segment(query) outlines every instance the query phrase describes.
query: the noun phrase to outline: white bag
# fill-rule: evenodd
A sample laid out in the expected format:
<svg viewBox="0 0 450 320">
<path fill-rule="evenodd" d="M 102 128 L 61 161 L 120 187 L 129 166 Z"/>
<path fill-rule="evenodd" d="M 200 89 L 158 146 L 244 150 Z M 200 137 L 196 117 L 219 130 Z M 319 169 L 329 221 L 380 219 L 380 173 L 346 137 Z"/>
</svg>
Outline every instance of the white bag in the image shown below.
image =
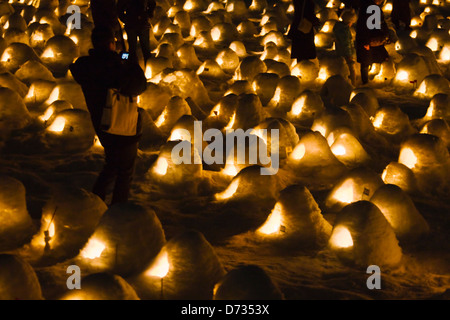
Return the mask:
<svg viewBox="0 0 450 320">
<path fill-rule="evenodd" d="M 138 112 L 138 105 L 135 97 L 122 95 L 117 89 L 108 89 L 106 104 L 103 110 L 103 113 L 101 121 L 101 129 L 105 132 L 116 135 L 127 136 L 133 136 L 137 134 Z"/>
</svg>

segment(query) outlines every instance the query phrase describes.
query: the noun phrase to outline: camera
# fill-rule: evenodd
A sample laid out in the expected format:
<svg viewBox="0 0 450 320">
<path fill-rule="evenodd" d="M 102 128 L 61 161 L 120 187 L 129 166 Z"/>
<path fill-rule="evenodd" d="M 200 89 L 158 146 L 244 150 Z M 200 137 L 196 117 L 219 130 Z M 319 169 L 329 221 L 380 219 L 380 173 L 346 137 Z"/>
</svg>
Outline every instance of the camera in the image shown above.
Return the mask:
<svg viewBox="0 0 450 320">
<path fill-rule="evenodd" d="M 123 52 L 121 55 L 121 59 L 124 60 L 128 60 L 129 56 L 129 53 L 127 52 Z"/>
</svg>

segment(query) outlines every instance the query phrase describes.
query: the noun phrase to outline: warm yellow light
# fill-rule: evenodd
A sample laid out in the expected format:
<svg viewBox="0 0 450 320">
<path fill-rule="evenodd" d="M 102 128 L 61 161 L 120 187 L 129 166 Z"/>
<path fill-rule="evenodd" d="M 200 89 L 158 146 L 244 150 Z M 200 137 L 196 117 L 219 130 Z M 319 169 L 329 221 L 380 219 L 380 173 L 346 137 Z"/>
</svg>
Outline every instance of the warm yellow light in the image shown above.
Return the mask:
<svg viewBox="0 0 450 320">
<path fill-rule="evenodd" d="M 58 100 L 59 100 L 59 97 L 60 91 L 58 87 L 57 87 L 53 89 L 50 95 L 46 101 L 46 104 L 49 105 Z"/>
<path fill-rule="evenodd" d="M 148 276 L 155 276 L 160 278 L 164 278 L 167 274 L 169 272 L 170 266 L 169 261 L 168 254 L 165 248 L 163 248 L 155 259 L 154 263 L 152 265 L 145 273 Z"/>
<path fill-rule="evenodd" d="M 66 120 L 64 117 L 60 116 L 58 116 L 48 128 L 49 131 L 56 132 L 62 132 L 64 129 Z"/>
<path fill-rule="evenodd" d="M 229 176 L 233 176 L 233 177 L 237 175 L 238 174 L 238 170 L 234 164 L 233 162 L 229 163 L 227 162 L 224 169 L 223 168 L 222 173 Z"/>
<path fill-rule="evenodd" d="M 219 116 L 220 114 L 220 104 L 216 105 L 211 111 L 210 116 Z"/>
<path fill-rule="evenodd" d="M 399 158 L 399 163 L 401 163 L 408 167 L 408 168 L 413 169 L 416 165 L 418 161 L 418 160 L 413 151 L 409 148 L 403 148 L 400 153 Z"/>
<path fill-rule="evenodd" d="M 11 60 L 12 56 L 10 53 L 5 51 L 2 56 L 1 59 L 2 62 L 9 62 Z"/>
<path fill-rule="evenodd" d="M 319 132 L 322 136 L 326 138 L 326 128 L 319 124 L 316 124 L 310 129 L 315 132 Z"/>
<path fill-rule="evenodd" d="M 232 129 L 234 125 L 236 116 L 236 112 L 235 114 L 234 112 L 229 122 L 225 128 L 227 130 Z"/>
<path fill-rule="evenodd" d="M 331 148 L 332 153 L 336 156 L 342 156 L 346 154 L 346 150 L 344 146 L 339 144 L 333 144 L 333 146 Z"/>
<path fill-rule="evenodd" d="M 219 28 L 218 27 L 214 27 L 211 31 L 211 36 L 213 40 L 214 41 L 218 41 L 220 39 L 221 33 Z"/>
<path fill-rule="evenodd" d="M 385 115 L 384 113 L 380 112 L 376 115 L 376 116 L 373 122 L 373 126 L 376 128 L 380 128 L 383 122 Z"/>
<path fill-rule="evenodd" d="M 306 150 L 305 146 L 302 142 L 301 144 L 298 144 L 294 149 L 292 153 L 292 158 L 295 160 L 300 160 L 304 157 Z"/>
<path fill-rule="evenodd" d="M 193 5 L 192 1 L 191 0 L 187 0 L 189 1 L 186 1 L 183 7 L 183 10 L 188 11 L 192 10 L 194 6 Z"/>
<path fill-rule="evenodd" d="M 382 177 L 382 179 L 386 184 L 387 170 L 388 169 L 384 169 L 384 170 L 381 177 Z"/>
<path fill-rule="evenodd" d="M 351 180 L 347 180 L 337 189 L 334 195 L 334 198 L 343 203 L 351 204 L 354 200 L 354 197 L 353 192 L 354 194 L 353 188 L 353 184 Z"/>
<path fill-rule="evenodd" d="M 154 167 L 153 170 L 156 174 L 163 176 L 167 173 L 168 165 L 168 164 L 167 160 L 163 157 L 158 157 L 158 158 Z"/>
<path fill-rule="evenodd" d="M 391 12 L 393 8 L 392 3 L 386 3 L 386 4 L 383 9 L 384 12 L 389 13 Z"/>
<path fill-rule="evenodd" d="M 51 48 L 47 48 L 44 52 L 43 51 L 42 58 L 55 58 L 55 54 Z"/>
<path fill-rule="evenodd" d="M 164 110 L 160 115 L 155 122 L 155 124 L 158 128 L 159 127 L 165 122 L 165 118 L 167 114 L 167 110 L 165 108 Z"/>
<path fill-rule="evenodd" d="M 218 200 L 223 200 L 231 198 L 236 192 L 239 185 L 239 178 L 235 178 L 231 183 L 227 188 L 227 189 L 220 193 L 217 193 L 214 197 Z"/>
<path fill-rule="evenodd" d="M 353 240 L 350 232 L 346 227 L 338 225 L 334 230 L 331 236 L 330 241 L 331 245 L 338 248 L 348 248 L 353 246 Z"/>
<path fill-rule="evenodd" d="M 328 76 L 327 72 L 325 68 L 321 68 L 319 72 L 318 78 L 321 80 L 325 81 L 326 79 L 327 81 Z"/>
<path fill-rule="evenodd" d="M 172 132 L 170 138 L 169 136 L 169 141 L 175 141 L 179 140 L 184 141 L 191 141 L 191 139 L 189 131 L 185 129 L 177 128 Z"/>
<path fill-rule="evenodd" d="M 418 34 L 419 33 L 415 30 L 411 32 L 410 37 L 414 39 L 417 38 Z"/>
<path fill-rule="evenodd" d="M 434 52 L 439 50 L 439 44 L 436 38 L 430 38 L 428 42 L 427 41 L 426 45 L 430 50 L 434 51 Z"/>
<path fill-rule="evenodd" d="M 301 113 L 305 103 L 307 97 L 303 96 L 301 98 L 295 101 L 292 107 L 292 112 L 291 110 L 292 115 L 297 116 Z"/>
<path fill-rule="evenodd" d="M 52 116 L 54 112 L 54 108 L 52 107 L 48 107 L 50 108 L 47 108 L 44 114 L 39 117 L 40 120 L 44 122 L 49 120 L 51 116 Z"/>
<path fill-rule="evenodd" d="M 450 60 L 450 48 L 449 46 L 445 46 L 442 50 L 439 57 L 442 62 L 449 62 Z"/>
<path fill-rule="evenodd" d="M 51 222 L 48 230 L 49 234 L 50 239 L 51 238 L 54 237 L 55 233 L 55 226 L 53 222 L 52 223 Z"/>
<path fill-rule="evenodd" d="M 282 207 L 280 203 L 276 203 L 275 207 L 274 208 L 268 217 L 266 221 L 263 226 L 260 227 L 257 231 L 257 232 L 262 233 L 268 235 L 273 234 L 279 232 L 282 221 Z"/>
<path fill-rule="evenodd" d="M 409 75 L 407 71 L 402 70 L 397 73 L 397 80 L 401 81 L 405 81 L 409 79 Z"/>
<path fill-rule="evenodd" d="M 87 259 L 91 259 L 92 260 L 100 257 L 105 248 L 106 248 L 104 243 L 94 238 L 91 238 L 88 242 L 84 249 L 81 252 L 81 256 Z"/>
</svg>

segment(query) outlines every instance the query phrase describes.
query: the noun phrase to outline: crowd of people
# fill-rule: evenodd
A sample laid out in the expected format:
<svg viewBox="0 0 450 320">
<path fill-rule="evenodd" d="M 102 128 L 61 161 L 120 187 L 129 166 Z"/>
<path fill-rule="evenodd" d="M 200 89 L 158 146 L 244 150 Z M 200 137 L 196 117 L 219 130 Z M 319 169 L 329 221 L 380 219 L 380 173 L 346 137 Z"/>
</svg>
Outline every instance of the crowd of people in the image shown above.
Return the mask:
<svg viewBox="0 0 450 320">
<path fill-rule="evenodd" d="M 333 29 L 335 41 L 336 54 L 343 57 L 347 63 L 350 73 L 349 79 L 353 85 L 357 85 L 356 68 L 356 62 L 360 64 L 361 83 L 365 86 L 369 81 L 369 70 L 371 65 L 375 63 L 382 63 L 390 58 L 384 46 L 392 39 L 381 7 L 385 0 L 342 0 L 345 6 L 340 15 L 341 20 L 336 23 Z M 315 29 L 321 25 L 315 14 L 315 4 L 313 0 L 293 0 L 295 12 L 288 36 L 292 41 L 291 58 L 298 61 L 306 59 L 313 59 L 317 57 L 314 39 Z M 410 0 L 393 0 L 392 5 L 391 20 L 397 31 L 408 31 L 410 27 L 411 14 L 410 7 Z M 374 5 L 380 7 L 380 27 L 373 28 L 367 23 L 374 13 L 367 8 Z M 356 23 L 356 39 L 353 39 L 350 27 Z M 305 19 L 310 23 L 311 28 L 301 30 Z"/>
</svg>

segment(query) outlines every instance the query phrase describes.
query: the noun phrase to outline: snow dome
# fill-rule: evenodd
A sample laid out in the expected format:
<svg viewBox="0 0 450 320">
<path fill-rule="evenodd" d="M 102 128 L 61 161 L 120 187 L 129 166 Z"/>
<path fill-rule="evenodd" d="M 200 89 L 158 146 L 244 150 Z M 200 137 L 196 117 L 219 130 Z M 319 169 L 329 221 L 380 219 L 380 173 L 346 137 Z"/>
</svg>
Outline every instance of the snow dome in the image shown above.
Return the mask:
<svg viewBox="0 0 450 320">
<path fill-rule="evenodd" d="M 38 109 L 38 111 L 44 111 L 47 106 L 45 103 L 49 97 L 56 85 L 54 81 L 42 80 L 33 81 L 29 88 L 28 92 L 23 101 L 30 110 L 30 111 L 34 111 L 34 109 Z"/>
<path fill-rule="evenodd" d="M 221 23 L 214 25 L 211 29 L 211 37 L 213 41 L 217 44 L 225 46 L 227 46 L 238 37 L 238 32 L 236 28 L 232 23 L 228 23 L 224 22 L 225 23 Z"/>
<path fill-rule="evenodd" d="M 4 130 L 9 131 L 7 130 L 19 129 L 24 128 L 30 122 L 31 118 L 29 112 L 20 95 L 14 91 L 8 88 L 0 87 L 0 132 Z"/>
<path fill-rule="evenodd" d="M 197 56 L 194 48 L 191 44 L 185 43 L 177 50 L 176 54 L 178 58 L 180 68 L 186 68 L 195 70 L 200 66 L 202 62 L 199 60 Z M 173 63 L 176 64 L 176 62 Z"/>
<path fill-rule="evenodd" d="M 106 204 L 97 196 L 85 190 L 72 187 L 60 187 L 53 189 L 51 198 L 47 201 L 42 210 L 41 224 L 40 231 L 33 238 L 31 244 L 34 250 L 37 251 L 46 258 L 50 258 L 56 261 L 61 261 L 76 256 L 80 250 L 94 231 L 102 215 L 107 209 Z"/>
<path fill-rule="evenodd" d="M 44 65 L 46 65 L 53 74 L 57 77 L 65 75 L 69 67 L 79 55 L 79 49 L 72 39 L 66 36 L 62 35 L 58 35 L 53 37 L 47 41 L 43 52 L 40 57 Z"/>
<path fill-rule="evenodd" d="M 375 116 L 372 121 L 374 127 L 376 132 L 387 138 L 388 140 L 398 144 L 410 135 L 417 131 L 412 127 L 408 115 L 403 112 L 398 106 L 384 106 L 379 108 Z"/>
<path fill-rule="evenodd" d="M 0 61 L 1 65 L 9 71 L 13 73 L 17 71 L 24 63 L 30 60 L 38 60 L 37 56 L 33 49 L 27 45 L 22 43 L 12 43 L 6 47 L 6 48 L 3 52 Z"/>
<path fill-rule="evenodd" d="M 283 77 L 278 81 L 276 89 L 274 94 L 271 100 L 268 104 L 268 107 L 273 108 L 276 115 L 277 114 L 283 115 L 291 109 L 293 103 L 298 96 L 301 92 L 301 87 L 300 80 L 295 76 L 288 75 Z"/>
<path fill-rule="evenodd" d="M 214 291 L 214 300 L 283 300 L 284 298 L 282 293 L 278 287 L 264 269 L 255 265 L 242 265 L 228 272 L 216 285 Z"/>
<path fill-rule="evenodd" d="M 41 288 L 38 277 L 30 264 L 18 256 L 10 254 L 0 254 L 0 300 L 43 300 Z"/>
<path fill-rule="evenodd" d="M 397 66 L 397 73 L 394 79 L 393 84 L 397 86 L 408 88 L 413 88 L 413 85 L 417 85 L 421 83 L 425 77 L 433 73 L 434 70 L 430 67 L 431 63 L 427 57 L 413 53 L 409 53 L 404 56 L 401 62 Z"/>
<path fill-rule="evenodd" d="M 326 107 L 327 106 L 334 106 L 339 107 L 347 104 L 349 100 L 353 87 L 345 78 L 338 74 L 330 77 L 326 80 L 322 87 L 320 91 L 320 95 Z"/>
<path fill-rule="evenodd" d="M 412 170 L 417 179 L 418 185 L 422 192 L 436 192 L 445 194 L 448 187 L 448 183 L 450 176 L 450 156 L 445 144 L 442 140 L 435 136 L 427 134 L 414 134 L 402 143 L 400 152 L 398 162 L 403 164 Z"/>
<path fill-rule="evenodd" d="M 16 71 L 15 76 L 20 80 L 29 86 L 34 82 L 38 80 L 55 81 L 55 79 L 49 69 L 39 62 L 34 60 L 29 60 L 24 64 Z"/>
<path fill-rule="evenodd" d="M 240 62 L 239 57 L 236 52 L 229 48 L 225 48 L 217 54 L 215 60 L 224 71 L 230 74 L 234 74 L 234 73 Z"/>
<path fill-rule="evenodd" d="M 222 129 L 225 127 L 231 128 L 233 124 L 235 117 L 235 113 L 238 103 L 238 95 L 231 93 L 223 96 L 213 108 L 208 116 L 205 121 L 207 126 L 211 128 L 215 128 Z"/>
<path fill-rule="evenodd" d="M 288 118 L 292 123 L 300 125 L 306 127 L 310 127 L 313 123 L 315 118 L 319 116 L 324 110 L 324 105 L 320 95 L 313 91 L 309 90 L 304 90 L 294 101 L 291 110 L 287 113 Z"/>
<path fill-rule="evenodd" d="M 389 184 L 396 185 L 406 192 L 409 193 L 415 193 L 417 190 L 417 183 L 416 179 L 412 170 L 403 164 L 396 162 L 392 162 L 387 165 L 382 174 L 382 178 L 385 184 Z"/>
<path fill-rule="evenodd" d="M 207 59 L 202 64 L 199 68 L 198 67 L 197 73 L 200 78 L 200 79 L 204 79 L 220 81 L 225 81 L 231 77 L 224 72 L 220 66 L 215 60 Z"/>
<path fill-rule="evenodd" d="M 333 143 L 330 148 L 331 150 L 338 160 L 348 167 L 353 168 L 367 164 L 371 158 L 359 141 L 353 134 L 348 132 L 345 132 L 340 134 L 336 135 Z"/>
<path fill-rule="evenodd" d="M 445 144 L 449 149 L 450 147 L 450 128 L 447 122 L 443 119 L 433 119 L 425 124 L 422 128 L 420 132 L 420 133 L 429 134 L 439 137 Z"/>
<path fill-rule="evenodd" d="M 266 221 L 256 232 L 260 240 L 269 243 L 273 244 L 278 247 L 289 248 L 294 250 L 305 247 L 313 246 L 313 247 L 325 245 L 328 241 L 332 227 L 324 218 L 318 205 L 309 191 L 306 187 L 299 185 L 292 185 L 280 192 L 280 197 L 268 217 Z"/>
<path fill-rule="evenodd" d="M 392 227 L 398 239 L 401 241 L 415 240 L 420 237 L 429 232 L 429 227 L 426 221 L 416 208 L 410 197 L 399 187 L 395 185 L 387 184 L 378 189 L 371 198 L 370 201 L 378 207 Z"/>
<path fill-rule="evenodd" d="M 76 264 L 82 269 L 92 270 L 98 272 L 109 272 L 123 276 L 139 273 L 145 269 L 148 264 L 156 256 L 163 246 L 165 242 L 164 232 L 158 218 L 152 209 L 130 202 L 125 203 L 118 203 L 110 207 L 102 216 L 94 232 L 75 260 Z"/>
<path fill-rule="evenodd" d="M 332 233 L 329 242 L 330 248 L 344 261 L 366 268 L 371 265 L 376 265 L 380 267 L 394 268 L 400 265 L 402 257 L 402 251 L 398 244 L 398 241 L 392 228 L 378 207 L 368 201 L 358 201 L 345 207 L 337 214 Z"/>
<path fill-rule="evenodd" d="M 175 124 L 181 116 L 186 115 L 191 115 L 191 110 L 189 105 L 186 100 L 178 96 L 172 96 L 168 102 L 166 106 L 158 118 L 155 119 L 155 124 L 163 133 L 168 134 L 172 129 Z"/>
<path fill-rule="evenodd" d="M 78 290 L 72 290 L 62 296 L 59 300 L 113 300 L 117 301 L 124 300 L 139 300 L 139 298 L 131 285 L 118 275 L 103 273 L 96 273 L 86 276 L 81 279 L 82 287 Z"/>
<path fill-rule="evenodd" d="M 201 300 L 212 299 L 214 286 L 225 274 L 225 272 L 213 248 L 210 244 L 200 232 L 192 230 L 188 230 L 176 235 L 167 242 L 148 266 L 146 270 L 130 281 L 140 296 L 145 299 L 153 299 L 184 300 L 188 299 Z"/>
<path fill-rule="evenodd" d="M 357 88 L 352 91 L 350 98 L 350 102 L 358 104 L 363 108 L 370 117 L 375 115 L 380 106 L 379 105 L 374 89 L 369 87 L 360 87 L 362 88 Z"/>
<path fill-rule="evenodd" d="M 50 149 L 51 149 L 58 153 L 71 152 L 80 152 L 88 150 L 94 143 L 95 132 L 91 120 L 89 112 L 81 109 L 67 109 L 56 114 L 54 119 L 45 130 L 44 139 Z"/>
<path fill-rule="evenodd" d="M 25 241 L 29 241 L 33 231 L 33 224 L 27 209 L 26 196 L 26 191 L 24 186 L 21 181 L 11 177 L 0 174 L 0 250 L 6 250 L 22 245 Z"/>
<path fill-rule="evenodd" d="M 235 113 L 235 117 L 234 122 L 232 126 L 233 129 L 241 129 L 246 130 L 255 126 L 259 124 L 264 117 L 264 111 L 261 102 L 256 94 L 241 94 L 238 98 L 238 104 Z"/>
<path fill-rule="evenodd" d="M 74 81 L 70 80 L 62 80 L 56 84 L 45 102 L 45 108 L 52 103 L 57 100 L 64 100 L 70 102 L 74 107 L 74 108 L 87 111 L 87 107 L 82 89 L 80 85 Z"/>
<path fill-rule="evenodd" d="M 425 77 L 417 89 L 414 93 L 414 95 L 420 98 L 426 99 L 430 99 L 437 94 L 450 94 L 450 82 L 444 77 L 440 75 L 436 74 L 432 74 Z"/>
<path fill-rule="evenodd" d="M 248 56 L 243 59 L 236 70 L 235 75 L 235 80 L 247 80 L 251 83 L 254 79 L 257 74 L 262 73 L 267 72 L 267 66 L 259 57 L 255 56 Z"/>
<path fill-rule="evenodd" d="M 252 87 L 254 92 L 258 95 L 263 106 L 266 106 L 270 101 L 275 93 L 280 77 L 276 74 L 267 72 L 256 75 L 252 83 Z"/>
<path fill-rule="evenodd" d="M 161 56 L 157 56 L 159 57 L 153 57 L 148 59 L 146 63 L 145 73 L 146 79 L 150 80 L 164 70 L 164 69 L 173 67 L 172 62 L 169 58 Z"/>
<path fill-rule="evenodd" d="M 340 179 L 340 180 L 329 193 L 325 201 L 325 206 L 327 210 L 335 212 L 339 211 L 349 204 L 362 200 L 369 200 L 376 190 L 384 184 L 380 176 L 371 170 L 363 167 L 354 169 Z"/>
<path fill-rule="evenodd" d="M 17 79 L 17 77 L 12 74 L 8 72 L 6 72 L 0 74 L 0 87 L 4 87 L 9 88 L 19 94 L 22 98 L 26 95 L 28 91 L 28 87 L 21 81 Z"/>
</svg>

